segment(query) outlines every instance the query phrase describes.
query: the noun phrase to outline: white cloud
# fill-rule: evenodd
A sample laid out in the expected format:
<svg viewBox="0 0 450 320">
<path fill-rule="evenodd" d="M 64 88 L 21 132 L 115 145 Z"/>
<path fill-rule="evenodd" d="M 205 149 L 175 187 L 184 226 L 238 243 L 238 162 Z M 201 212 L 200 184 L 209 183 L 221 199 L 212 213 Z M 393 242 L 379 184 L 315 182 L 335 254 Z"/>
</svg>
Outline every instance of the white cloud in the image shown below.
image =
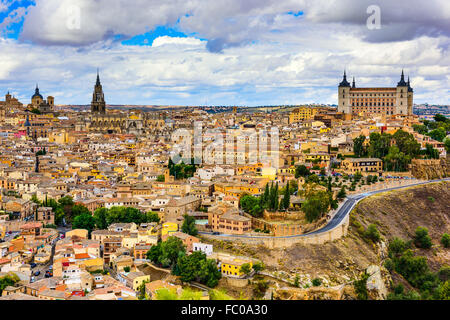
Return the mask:
<svg viewBox="0 0 450 320">
<path fill-rule="evenodd" d="M 409 40 L 422 36 L 436 37 L 441 35 L 450 36 L 450 3 L 446 0 L 411 0 L 407 3 L 389 0 L 379 0 L 375 3 L 381 8 L 381 30 L 368 30 L 366 23 L 368 16 L 366 9 L 373 4 L 372 0 L 257 0 L 189 0 L 134 0 L 132 4 L 127 0 L 40 0 L 31 8 L 24 25 L 22 38 L 41 44 L 87 45 L 118 37 L 130 37 L 153 30 L 157 26 L 178 24 L 181 30 L 188 33 L 194 33 L 209 40 L 207 46 L 210 51 L 217 52 L 229 47 L 244 45 L 263 39 L 281 24 L 279 23 L 288 12 L 304 11 L 304 18 L 289 17 L 291 22 L 295 21 L 298 30 L 302 30 L 304 21 L 319 25 L 331 35 L 336 24 L 344 26 L 347 33 L 355 33 L 369 42 L 385 42 Z M 69 28 L 70 22 L 78 19 L 73 8 L 79 8 L 80 29 Z"/>
<path fill-rule="evenodd" d="M 173 45 L 192 46 L 200 46 L 205 45 L 204 42 L 199 39 L 187 37 L 186 38 L 180 37 L 176 37 L 163 36 L 156 38 L 153 42 L 152 47 L 157 47 L 167 45 Z"/>
<path fill-rule="evenodd" d="M 391 86 L 397 83 L 401 69 L 411 76 L 418 101 L 449 103 L 449 38 L 447 32 L 449 8 L 448 2 L 435 0 L 424 4 L 415 0 L 406 8 L 384 1 L 378 1 L 382 8 L 382 31 L 371 35 L 365 26 L 367 0 L 350 1 L 294 0 L 217 0 L 213 1 L 199 0 L 135 0 L 132 5 L 126 0 L 41 0 L 28 9 L 20 41 L 0 40 L 0 90 L 16 89 L 27 103 L 37 81 L 41 84 L 42 93 L 55 94 L 58 103 L 89 104 L 96 68 L 100 67 L 108 104 L 203 104 L 207 99 L 210 104 L 236 104 L 261 105 L 283 103 L 304 103 L 313 102 L 336 103 L 336 88 L 345 67 L 350 77 L 355 75 L 358 86 Z M 150 31 L 157 25 L 175 25 L 189 37 L 162 36 L 154 40 L 152 46 L 124 46 L 116 37 L 130 37 Z M 67 28 L 69 22 L 74 22 L 74 4 L 80 8 L 80 29 Z M 406 30 L 399 39 L 388 39 L 384 35 L 397 27 Z M 298 17 L 286 13 L 305 10 L 305 15 Z"/>
<path fill-rule="evenodd" d="M 113 104 L 180 104 L 187 105 L 204 104 L 206 100 L 211 104 L 231 105 L 235 104 L 260 105 L 287 103 L 297 104 L 314 102 L 335 103 L 335 94 L 344 66 L 350 76 L 355 75 L 358 86 L 394 86 L 399 79 L 400 70 L 404 66 L 407 74 L 411 75 L 415 92 L 422 102 L 449 103 L 448 89 L 450 81 L 444 72 L 449 64 L 449 55 L 440 47 L 446 39 L 423 37 L 417 40 L 398 43 L 394 46 L 387 44 L 367 44 L 356 38 L 345 36 L 346 47 L 341 45 L 343 39 L 338 36 L 330 39 L 327 48 L 291 43 L 257 43 L 251 46 L 230 48 L 219 54 L 209 52 L 205 46 L 205 42 L 192 38 L 164 37 L 156 38 L 154 46 L 127 46 L 116 43 L 105 43 L 92 45 L 81 50 L 75 47 L 55 47 L 37 46 L 12 40 L 0 40 L 0 91 L 19 91 L 21 100 L 28 103 L 36 82 L 39 82 L 43 95 L 55 95 L 56 103 L 89 104 L 95 77 L 96 68 L 100 67 L 107 102 Z M 412 59 L 410 64 L 404 65 L 404 59 Z"/>
</svg>

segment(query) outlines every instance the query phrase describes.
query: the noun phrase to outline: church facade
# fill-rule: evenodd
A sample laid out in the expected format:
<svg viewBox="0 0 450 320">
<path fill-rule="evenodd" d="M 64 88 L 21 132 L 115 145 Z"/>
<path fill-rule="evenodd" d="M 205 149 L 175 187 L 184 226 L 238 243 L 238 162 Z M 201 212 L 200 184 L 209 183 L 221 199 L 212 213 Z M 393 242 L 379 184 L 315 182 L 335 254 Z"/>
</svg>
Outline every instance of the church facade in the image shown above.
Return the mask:
<svg viewBox="0 0 450 320">
<path fill-rule="evenodd" d="M 352 85 L 347 81 L 345 70 L 343 79 L 338 88 L 338 112 L 349 114 L 358 114 L 363 113 L 370 114 L 393 115 L 413 115 L 413 90 L 410 85 L 410 80 L 406 81 L 402 70 L 401 78 L 396 87 L 383 87 L 361 88 L 357 88 L 354 77 Z"/>
<path fill-rule="evenodd" d="M 165 119 L 163 115 L 158 113 L 143 112 L 139 110 L 131 110 L 125 113 L 118 113 L 107 112 L 105 99 L 101 83 L 99 74 L 97 74 L 97 80 L 94 89 L 91 105 L 91 110 L 89 131 L 113 134 L 129 134 L 140 135 L 163 130 L 165 126 Z"/>
<path fill-rule="evenodd" d="M 50 113 L 54 111 L 54 97 L 50 96 L 47 97 L 47 100 L 44 100 L 43 96 L 40 94 L 38 85 L 37 87 L 36 85 L 35 93 L 31 98 L 31 104 L 28 105 L 28 109 L 31 110 L 35 109 L 39 110 L 42 114 Z"/>
</svg>

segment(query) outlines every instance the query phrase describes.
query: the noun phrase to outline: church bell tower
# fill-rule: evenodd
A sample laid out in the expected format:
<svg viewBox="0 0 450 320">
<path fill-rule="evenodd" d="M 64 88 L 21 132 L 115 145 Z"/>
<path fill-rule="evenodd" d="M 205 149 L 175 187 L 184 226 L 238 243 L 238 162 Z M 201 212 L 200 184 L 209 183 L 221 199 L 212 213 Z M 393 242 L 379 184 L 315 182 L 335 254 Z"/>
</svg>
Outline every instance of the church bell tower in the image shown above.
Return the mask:
<svg viewBox="0 0 450 320">
<path fill-rule="evenodd" d="M 96 113 L 105 114 L 106 110 L 106 105 L 103 92 L 101 83 L 100 80 L 99 73 L 97 70 L 97 78 L 95 86 L 92 100 L 91 105 L 91 113 Z"/>
</svg>

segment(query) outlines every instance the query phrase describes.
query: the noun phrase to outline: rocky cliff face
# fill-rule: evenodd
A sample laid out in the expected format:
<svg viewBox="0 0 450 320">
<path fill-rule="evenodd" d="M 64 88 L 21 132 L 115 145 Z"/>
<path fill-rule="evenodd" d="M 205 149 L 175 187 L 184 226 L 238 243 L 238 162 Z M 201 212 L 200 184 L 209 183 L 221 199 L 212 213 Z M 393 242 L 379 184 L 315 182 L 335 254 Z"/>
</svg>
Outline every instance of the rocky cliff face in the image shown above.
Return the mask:
<svg viewBox="0 0 450 320">
<path fill-rule="evenodd" d="M 430 268 L 435 272 L 444 264 L 450 265 L 450 250 L 441 248 L 439 242 L 443 233 L 450 231 L 450 183 L 442 182 L 382 194 L 363 200 L 352 213 L 351 219 L 358 223 L 350 225 L 348 236 L 336 241 L 326 243 L 322 245 L 297 245 L 284 249 L 269 249 L 262 246 L 253 246 L 238 244 L 230 244 L 234 253 L 251 256 L 264 262 L 267 271 L 285 280 L 281 287 L 273 288 L 274 299 L 357 299 L 353 286 L 351 281 L 361 279 L 361 275 L 365 272 L 369 275 L 366 285 L 370 299 L 385 299 L 390 290 L 391 276 L 382 265 L 387 256 L 387 242 L 394 237 L 411 239 L 417 226 L 427 227 L 435 247 L 431 250 L 422 250 L 419 254 L 427 256 Z M 360 227 L 366 228 L 370 224 L 375 224 L 382 236 L 382 241 L 374 244 L 361 237 Z M 314 278 L 322 279 L 322 285 L 314 288 L 311 284 Z M 297 276 L 300 287 L 289 286 L 288 283 L 293 283 Z M 402 280 L 396 279 L 396 283 Z"/>
<path fill-rule="evenodd" d="M 450 176 L 450 156 L 446 156 L 448 157 L 445 159 L 427 160 L 429 159 L 416 159 L 412 160 L 411 168 L 411 172 L 414 177 L 419 179 L 430 180 L 444 178 Z"/>
</svg>

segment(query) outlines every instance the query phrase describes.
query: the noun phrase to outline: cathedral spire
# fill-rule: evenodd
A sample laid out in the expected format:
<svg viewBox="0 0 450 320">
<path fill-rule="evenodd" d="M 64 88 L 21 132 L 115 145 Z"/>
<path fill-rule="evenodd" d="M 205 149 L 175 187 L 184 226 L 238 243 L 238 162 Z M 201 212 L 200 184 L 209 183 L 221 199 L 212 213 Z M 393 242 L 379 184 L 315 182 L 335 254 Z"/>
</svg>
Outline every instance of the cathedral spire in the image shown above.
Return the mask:
<svg viewBox="0 0 450 320">
<path fill-rule="evenodd" d="M 407 86 L 407 83 L 405 82 L 404 75 L 404 71 L 402 68 L 402 72 L 400 82 L 399 81 L 397 86 Z"/>
<path fill-rule="evenodd" d="M 350 83 L 347 81 L 346 74 L 346 70 L 344 69 L 343 81 L 339 84 L 339 87 L 350 87 Z"/>
<path fill-rule="evenodd" d="M 353 77 L 352 88 L 356 88 L 355 81 L 355 77 Z"/>
<path fill-rule="evenodd" d="M 97 77 L 96 84 L 97 86 L 101 85 L 99 74 L 99 68 L 97 68 Z"/>
<path fill-rule="evenodd" d="M 106 111 L 104 95 L 100 80 L 99 71 L 97 68 L 97 78 L 96 83 L 94 88 L 93 97 L 91 104 L 91 112 L 94 113 L 99 113 L 104 114 Z"/>
</svg>

